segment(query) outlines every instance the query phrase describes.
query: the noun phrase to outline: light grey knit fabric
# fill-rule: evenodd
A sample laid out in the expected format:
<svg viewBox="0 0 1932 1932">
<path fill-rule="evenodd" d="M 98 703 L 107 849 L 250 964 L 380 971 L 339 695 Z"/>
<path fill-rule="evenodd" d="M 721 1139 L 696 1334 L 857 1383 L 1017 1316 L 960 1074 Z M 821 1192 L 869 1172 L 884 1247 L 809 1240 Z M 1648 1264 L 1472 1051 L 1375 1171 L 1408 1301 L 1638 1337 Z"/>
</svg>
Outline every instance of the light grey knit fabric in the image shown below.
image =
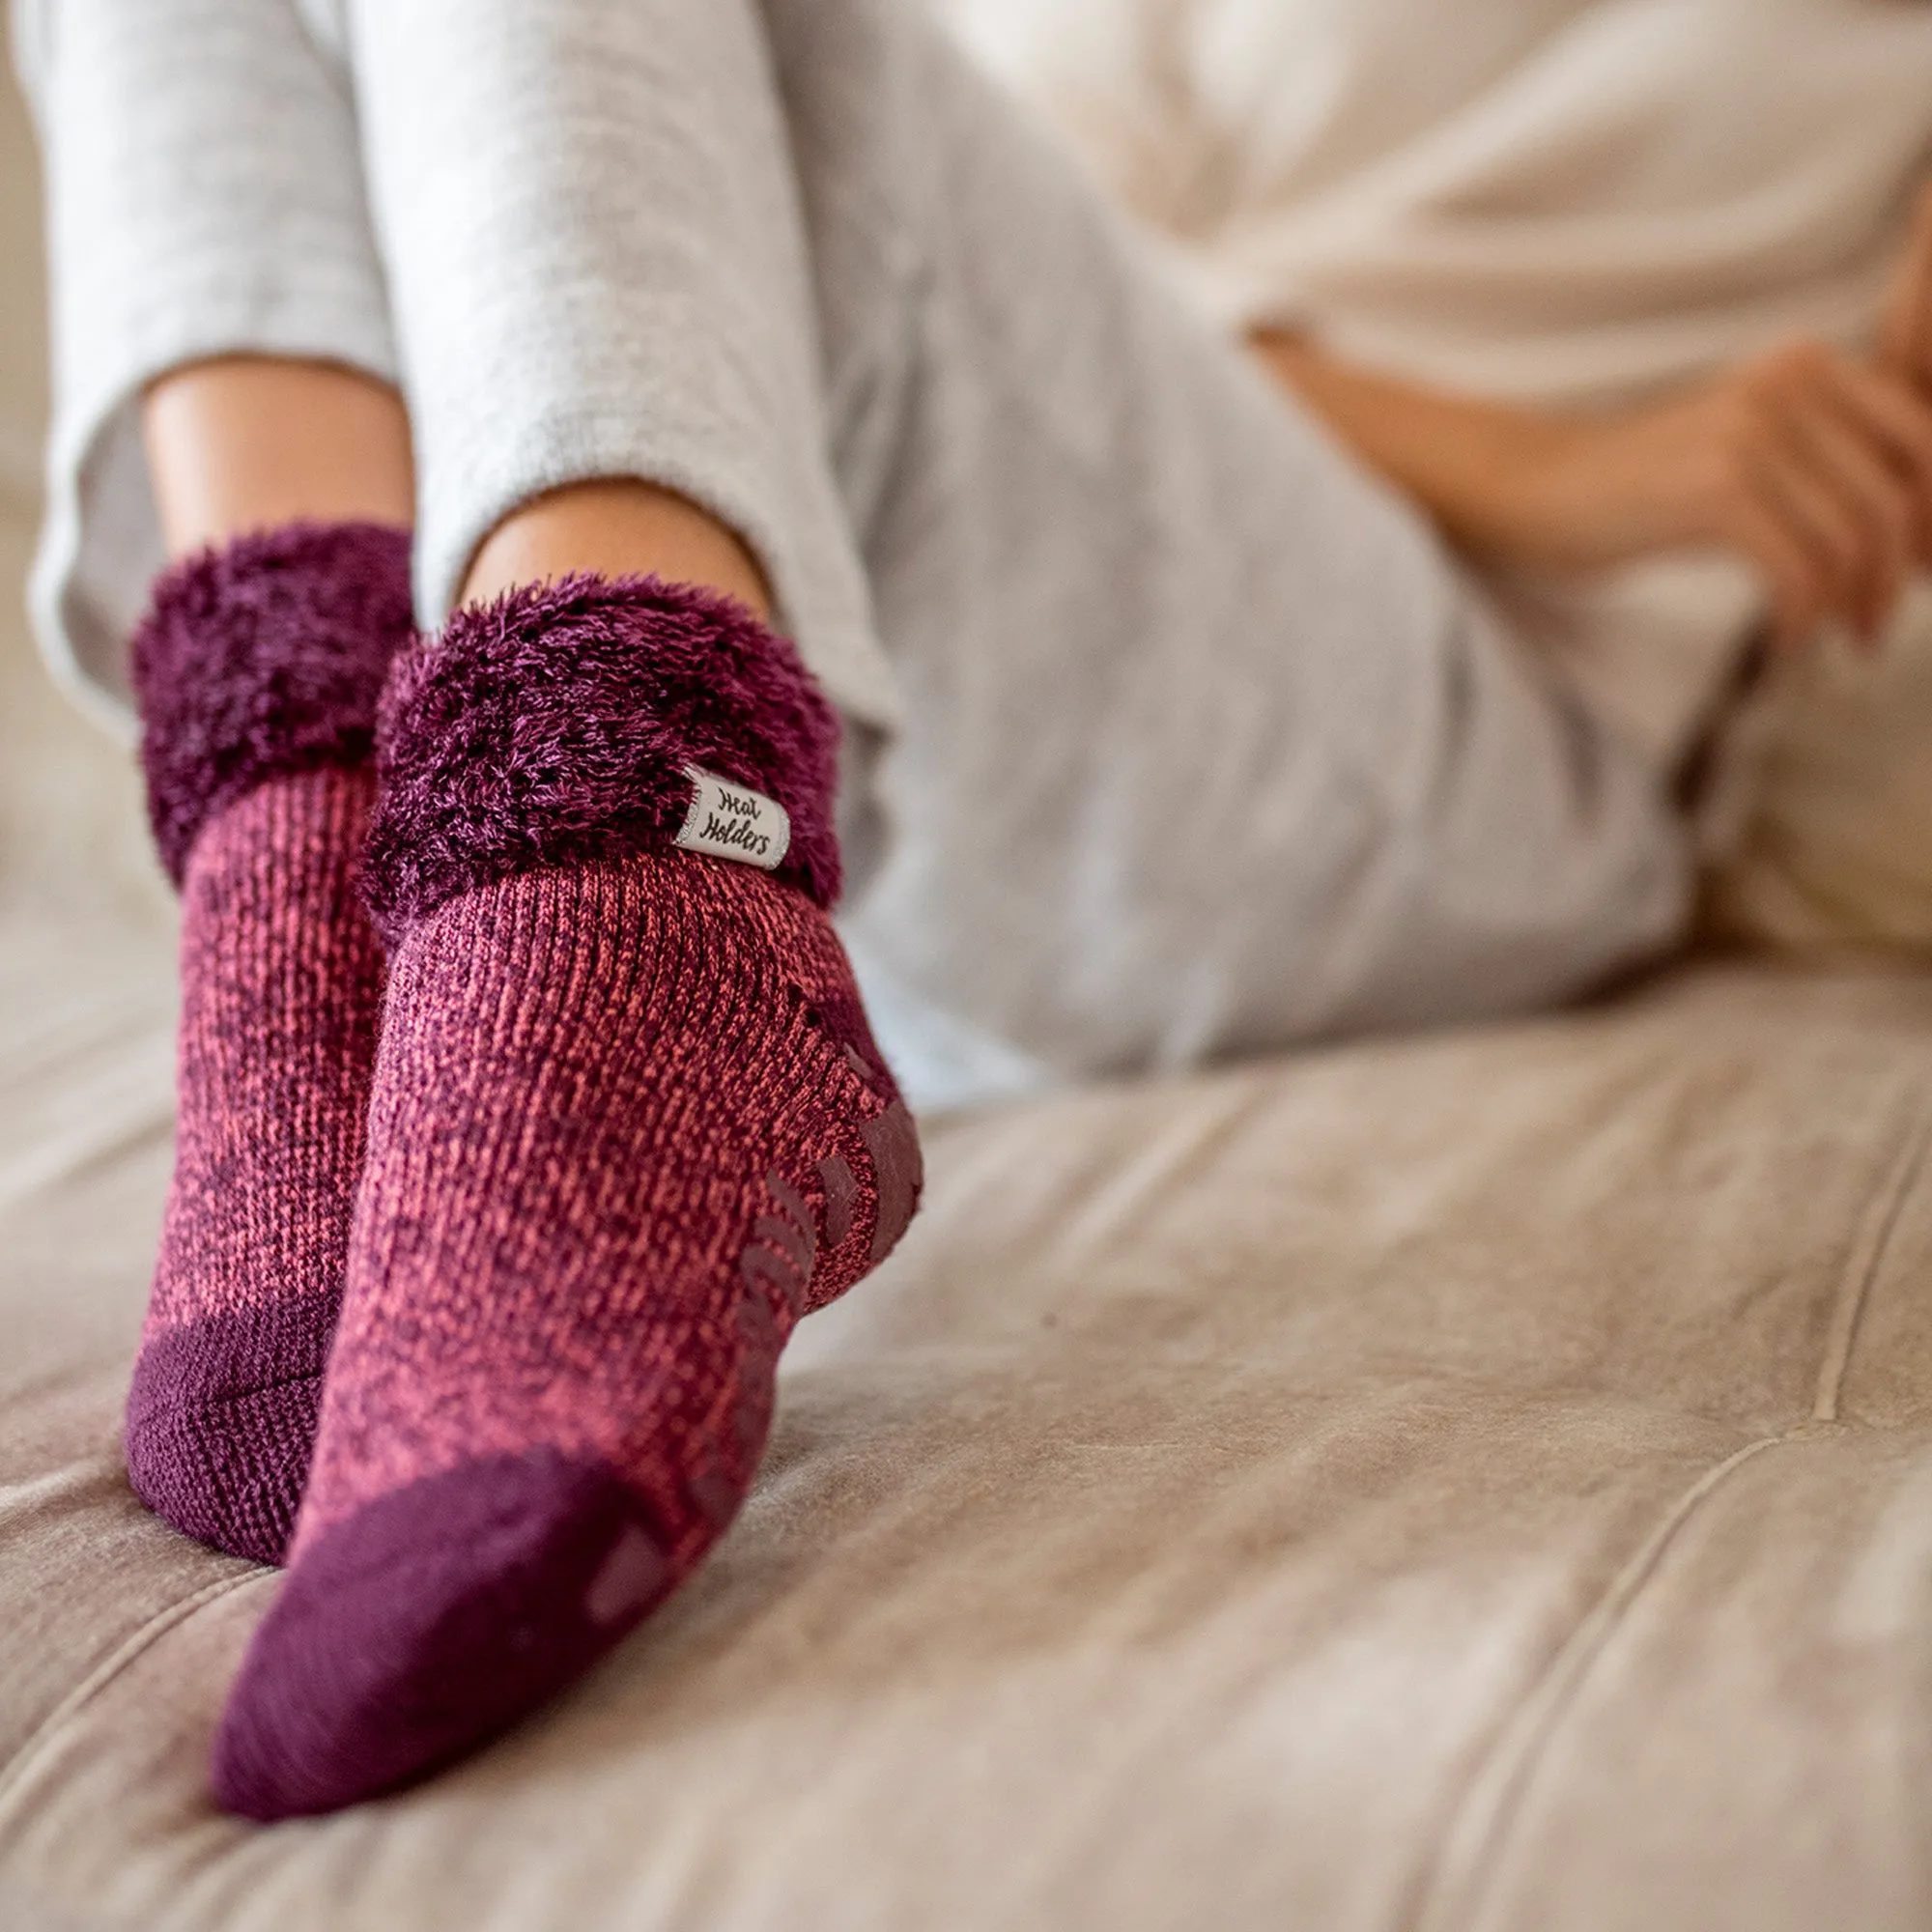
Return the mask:
<svg viewBox="0 0 1932 1932">
<path fill-rule="evenodd" d="M 52 503 L 35 596 L 49 652 L 111 708 L 123 639 L 160 554 L 134 425 L 140 386 L 181 360 L 235 348 L 325 356 L 402 381 L 418 438 L 421 614 L 440 616 L 478 540 L 520 499 L 576 477 L 628 473 L 673 486 L 724 516 L 758 551 L 804 653 L 846 716 L 847 930 L 895 1054 L 928 1101 L 1097 1071 L 1173 1065 L 1361 1028 L 1467 1017 L 1553 1000 L 1670 941 L 1686 911 L 1685 847 L 1654 776 L 1522 652 L 1425 528 L 1191 312 L 1085 182 L 909 0 L 15 0 L 17 36 L 48 149 L 58 364 Z"/>
</svg>

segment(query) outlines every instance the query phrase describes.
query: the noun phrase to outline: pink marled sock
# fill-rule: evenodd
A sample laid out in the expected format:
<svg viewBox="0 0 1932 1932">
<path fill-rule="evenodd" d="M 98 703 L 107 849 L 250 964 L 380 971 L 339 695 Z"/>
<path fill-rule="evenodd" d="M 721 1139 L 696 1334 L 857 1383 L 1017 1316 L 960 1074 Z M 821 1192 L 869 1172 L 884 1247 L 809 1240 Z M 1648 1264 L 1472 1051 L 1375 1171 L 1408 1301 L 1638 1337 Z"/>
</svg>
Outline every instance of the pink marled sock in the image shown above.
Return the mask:
<svg viewBox="0 0 1932 1932">
<path fill-rule="evenodd" d="M 252 1644 L 216 1738 L 213 1786 L 224 1804 L 260 1819 L 327 1810 L 415 1777 L 489 1737 L 582 1671 L 688 1575 L 731 1520 L 752 1483 L 770 1425 L 778 1354 L 795 1321 L 881 1261 L 910 1219 L 918 1191 L 918 1139 L 865 1024 L 845 959 L 824 912 L 838 885 L 830 814 L 836 725 L 787 645 L 724 600 L 657 584 L 578 580 L 464 613 L 400 666 L 384 706 L 385 794 L 369 853 L 368 888 L 395 946 L 343 1316 L 327 1379 L 317 1456 L 283 1588 Z"/>
<path fill-rule="evenodd" d="M 369 526 L 296 526 L 243 539 L 181 564 L 159 580 L 133 649 L 151 813 L 163 861 L 183 892 L 176 1164 L 125 1429 L 129 1477 L 144 1502 L 185 1534 L 234 1553 L 278 1562 L 292 1528 L 312 1448 L 324 1367 L 339 1303 L 351 1201 L 360 1160 L 384 976 L 382 948 L 355 893 L 357 863 L 376 796 L 371 755 L 376 703 L 390 658 L 411 632 L 407 533 Z"/>
</svg>

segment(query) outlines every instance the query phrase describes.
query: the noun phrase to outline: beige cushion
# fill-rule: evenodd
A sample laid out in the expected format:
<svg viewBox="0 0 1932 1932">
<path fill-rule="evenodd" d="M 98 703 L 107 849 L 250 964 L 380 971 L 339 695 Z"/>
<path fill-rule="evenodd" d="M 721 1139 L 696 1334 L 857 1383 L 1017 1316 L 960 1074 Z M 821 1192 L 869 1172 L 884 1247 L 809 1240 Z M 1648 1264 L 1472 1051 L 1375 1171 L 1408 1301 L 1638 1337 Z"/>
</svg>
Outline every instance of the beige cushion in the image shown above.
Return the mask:
<svg viewBox="0 0 1932 1932">
<path fill-rule="evenodd" d="M 1776 668 L 1769 686 L 1735 723 L 1732 747 L 1747 803 L 1738 838 L 1713 867 L 1709 895 L 1713 923 L 1721 931 L 1801 955 L 1823 956 L 1854 948 L 1884 949 L 1923 962 L 1932 958 L 1932 580 L 1921 579 L 1909 593 L 1879 649 L 1864 653 L 1838 638 Z"/>
</svg>

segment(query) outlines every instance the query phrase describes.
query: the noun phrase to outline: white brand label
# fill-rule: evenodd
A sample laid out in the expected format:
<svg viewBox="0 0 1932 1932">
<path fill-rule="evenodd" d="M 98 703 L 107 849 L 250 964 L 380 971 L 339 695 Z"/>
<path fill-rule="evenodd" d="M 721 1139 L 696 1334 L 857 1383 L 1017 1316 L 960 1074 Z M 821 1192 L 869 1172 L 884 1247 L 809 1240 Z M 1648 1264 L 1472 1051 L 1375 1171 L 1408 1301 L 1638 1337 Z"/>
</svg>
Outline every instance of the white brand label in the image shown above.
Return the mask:
<svg viewBox="0 0 1932 1932">
<path fill-rule="evenodd" d="M 789 815 L 778 802 L 758 792 L 690 765 L 684 769 L 696 791 L 689 814 L 674 842 L 682 848 L 772 870 L 782 863 L 790 842 Z"/>
</svg>

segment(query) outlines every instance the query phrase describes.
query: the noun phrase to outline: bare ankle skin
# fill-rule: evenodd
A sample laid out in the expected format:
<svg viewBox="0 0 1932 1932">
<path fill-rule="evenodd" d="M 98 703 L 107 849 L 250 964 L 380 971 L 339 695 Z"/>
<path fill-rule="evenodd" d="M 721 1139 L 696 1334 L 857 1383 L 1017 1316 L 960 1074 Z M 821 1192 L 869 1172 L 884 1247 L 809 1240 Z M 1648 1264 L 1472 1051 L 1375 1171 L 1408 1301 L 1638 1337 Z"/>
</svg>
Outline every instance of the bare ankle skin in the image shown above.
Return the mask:
<svg viewBox="0 0 1932 1932">
<path fill-rule="evenodd" d="M 190 365 L 159 379 L 144 396 L 142 432 L 166 547 L 171 557 L 295 521 L 377 523 L 408 527 L 414 520 L 414 471 L 408 413 L 398 392 L 374 378 L 334 365 L 257 356 L 230 356 Z"/>
<path fill-rule="evenodd" d="M 729 528 L 683 497 L 655 486 L 628 479 L 607 479 L 567 486 L 527 502 L 503 521 L 478 550 L 466 581 L 462 602 L 483 602 L 515 585 L 550 581 L 582 570 L 607 575 L 653 574 L 665 580 L 723 591 L 750 608 L 761 620 L 770 618 L 771 596 L 761 572 L 743 543 Z"/>
<path fill-rule="evenodd" d="M 156 381 L 143 401 L 144 440 L 166 544 L 171 557 L 296 520 L 373 522 L 407 526 L 414 520 L 414 470 L 409 418 L 400 393 L 370 376 L 333 365 L 262 356 L 229 356 L 190 365 Z M 462 603 L 484 601 L 517 585 L 550 581 L 576 572 L 649 575 L 724 592 L 768 620 L 772 599 L 763 575 L 745 545 L 727 526 L 681 496 L 642 481 L 611 477 L 564 486 L 519 506 L 480 545 L 463 585 Z"/>
<path fill-rule="evenodd" d="M 144 397 L 141 424 L 168 554 L 174 556 L 298 519 L 407 526 L 415 520 L 415 473 L 408 410 L 395 388 L 352 369 L 265 355 L 224 355 L 166 374 Z M 772 597 L 760 568 L 733 530 L 671 491 L 619 476 L 564 486 L 519 506 L 483 539 L 462 588 L 463 603 L 478 603 L 522 583 L 542 583 L 582 569 L 609 576 L 652 576 L 724 592 L 769 619 Z"/>
</svg>

